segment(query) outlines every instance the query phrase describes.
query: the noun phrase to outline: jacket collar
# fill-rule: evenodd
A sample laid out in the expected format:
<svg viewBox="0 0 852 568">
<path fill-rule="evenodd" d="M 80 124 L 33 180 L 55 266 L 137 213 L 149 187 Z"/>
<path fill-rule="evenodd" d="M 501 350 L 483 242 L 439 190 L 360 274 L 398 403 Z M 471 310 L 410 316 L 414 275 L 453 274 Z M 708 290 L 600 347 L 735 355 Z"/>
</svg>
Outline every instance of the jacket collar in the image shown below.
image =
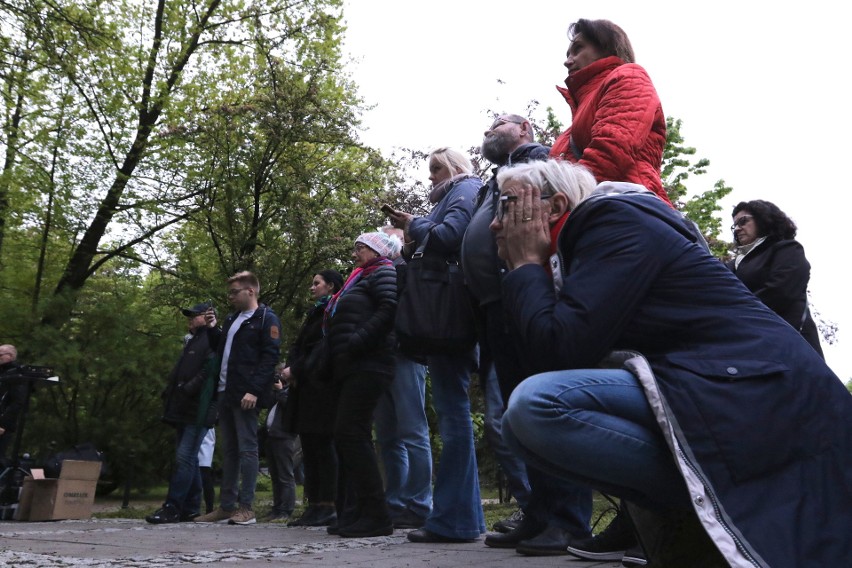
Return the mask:
<svg viewBox="0 0 852 568">
<path fill-rule="evenodd" d="M 616 56 L 610 56 L 597 60 L 564 80 L 567 88 L 559 86 L 556 87 L 561 94 L 572 109 L 574 111 L 585 96 L 590 92 L 598 88 L 600 82 L 615 68 L 626 64 L 623 60 Z"/>
</svg>

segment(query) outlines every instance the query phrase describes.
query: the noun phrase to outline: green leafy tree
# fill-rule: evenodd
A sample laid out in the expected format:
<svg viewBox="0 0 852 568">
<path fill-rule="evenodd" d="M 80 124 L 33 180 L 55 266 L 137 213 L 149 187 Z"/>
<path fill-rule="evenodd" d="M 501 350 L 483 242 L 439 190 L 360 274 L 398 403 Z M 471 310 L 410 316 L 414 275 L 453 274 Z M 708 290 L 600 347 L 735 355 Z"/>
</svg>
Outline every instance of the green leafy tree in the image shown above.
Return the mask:
<svg viewBox="0 0 852 568">
<path fill-rule="evenodd" d="M 329 266 L 346 271 L 353 238 L 383 222 L 378 212 L 393 165 L 359 143 L 355 132 L 362 108 L 340 62 L 340 4 L 335 0 L 249 2 L 214 0 L 201 5 L 179 0 L 149 4 L 112 0 L 92 10 L 80 2 L 0 2 L 0 17 L 18 31 L 8 41 L 31 42 L 33 64 L 25 81 L 6 72 L 20 63 L 20 48 L 3 54 L 3 152 L 9 164 L 2 177 L 5 191 L 3 267 L 0 276 L 0 335 L 18 345 L 24 361 L 56 367 L 60 385 L 37 391 L 32 412 L 46 420 L 26 433 L 27 448 L 37 454 L 89 440 L 108 453 L 112 470 L 119 476 L 132 462 L 138 483 L 162 479 L 170 464 L 171 431 L 159 424 L 163 381 L 179 353 L 185 322 L 175 308 L 212 297 L 222 312 L 224 278 L 239 269 L 253 269 L 261 279 L 263 300 L 277 309 L 291 332 L 301 321 L 311 274 Z"/>
<path fill-rule="evenodd" d="M 720 179 L 715 182 L 712 189 L 694 195 L 687 199 L 689 191 L 685 183 L 691 176 L 706 175 L 710 161 L 704 158 L 693 161 L 696 152 L 695 148 L 685 146 L 680 130 L 683 121 L 667 117 L 667 132 L 661 176 L 663 184 L 672 203 L 690 219 L 696 223 L 710 246 L 712 252 L 719 258 L 726 257 L 731 245 L 719 237 L 722 233 L 722 221 L 718 214 L 721 210 L 720 201 L 733 190 Z"/>
</svg>

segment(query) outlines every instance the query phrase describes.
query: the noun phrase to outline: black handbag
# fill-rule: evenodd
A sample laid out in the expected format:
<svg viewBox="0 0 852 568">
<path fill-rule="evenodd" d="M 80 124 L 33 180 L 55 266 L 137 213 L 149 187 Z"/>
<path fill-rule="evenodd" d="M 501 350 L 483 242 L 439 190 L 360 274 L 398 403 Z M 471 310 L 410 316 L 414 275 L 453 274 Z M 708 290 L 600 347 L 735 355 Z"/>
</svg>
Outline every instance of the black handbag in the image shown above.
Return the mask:
<svg viewBox="0 0 852 568">
<path fill-rule="evenodd" d="M 406 264 L 404 282 L 399 298 L 395 322 L 395 329 L 400 350 L 409 357 L 418 358 L 428 355 L 464 353 L 476 344 L 477 338 L 474 312 L 471 297 L 465 283 L 462 268 L 457 260 L 449 260 L 438 254 L 434 254 L 427 250 L 428 234 Z"/>
</svg>

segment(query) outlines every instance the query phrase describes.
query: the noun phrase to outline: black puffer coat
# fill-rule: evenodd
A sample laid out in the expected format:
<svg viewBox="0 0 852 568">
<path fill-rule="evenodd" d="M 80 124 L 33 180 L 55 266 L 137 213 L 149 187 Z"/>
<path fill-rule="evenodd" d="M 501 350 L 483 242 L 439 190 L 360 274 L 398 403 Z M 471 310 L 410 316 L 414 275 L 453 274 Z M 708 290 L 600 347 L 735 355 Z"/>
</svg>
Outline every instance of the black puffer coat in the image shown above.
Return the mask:
<svg viewBox="0 0 852 568">
<path fill-rule="evenodd" d="M 334 380 L 338 381 L 355 372 L 363 371 L 387 374 L 392 374 L 394 369 L 394 349 L 395 340 L 393 329 L 397 303 L 397 281 L 395 269 L 391 266 L 381 266 L 373 272 L 353 285 L 340 296 L 333 316 L 328 323 L 328 331 L 334 370 Z"/>
<path fill-rule="evenodd" d="M 334 410 L 333 397 L 328 383 L 310 379 L 306 363 L 310 354 L 322 339 L 322 322 L 326 303 L 322 303 L 309 310 L 296 339 L 289 350 L 286 360 L 294 381 L 289 388 L 289 403 L 285 406 L 284 429 L 294 433 L 332 433 Z"/>
<path fill-rule="evenodd" d="M 163 421 L 172 425 L 197 425 L 199 403 L 205 380 L 214 380 L 208 376 L 206 363 L 214 354 L 210 341 L 210 328 L 201 327 L 196 332 L 187 342 L 177 363 L 169 375 L 167 386 L 163 393 L 164 407 Z"/>
</svg>

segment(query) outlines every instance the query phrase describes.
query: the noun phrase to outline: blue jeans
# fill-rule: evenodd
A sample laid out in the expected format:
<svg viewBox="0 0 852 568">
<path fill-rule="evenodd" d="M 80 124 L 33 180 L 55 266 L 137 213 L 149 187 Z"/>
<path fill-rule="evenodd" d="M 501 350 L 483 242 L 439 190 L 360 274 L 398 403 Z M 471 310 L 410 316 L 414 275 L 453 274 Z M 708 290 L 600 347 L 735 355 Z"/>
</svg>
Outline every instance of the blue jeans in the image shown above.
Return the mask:
<svg viewBox="0 0 852 568">
<path fill-rule="evenodd" d="M 510 484 L 524 483 L 526 490 L 515 494 L 528 522 L 540 526 L 556 526 L 568 531 L 573 537 L 582 538 L 590 534 L 590 519 L 592 507 L 592 493 L 590 489 L 547 474 L 525 463 L 522 478 L 511 461 L 523 463 L 520 455 L 510 450 L 500 432 L 499 443 L 492 443 L 501 466 L 506 474 L 512 491 L 518 491 Z M 501 420 L 509 397 L 518 384 L 529 376 L 527 357 L 521 346 L 523 342 L 507 318 L 501 302 L 495 302 L 483 307 L 483 325 L 486 341 L 486 354 L 492 361 L 493 370 L 486 375 L 486 435 L 489 435 L 489 422 L 494 419 Z"/>
<path fill-rule="evenodd" d="M 385 472 L 385 495 L 392 512 L 401 512 L 406 509 L 425 519 L 432 510 L 432 458 L 428 424 L 425 409 L 426 383 L 426 367 L 398 353 L 396 360 L 395 376 L 388 391 L 381 397 L 375 412 L 375 428 Z"/>
<path fill-rule="evenodd" d="M 526 510 L 528 506 L 530 497 L 530 485 L 527 475 L 526 466 L 517 454 L 509 450 L 502 438 L 502 417 L 505 410 L 504 402 L 494 364 L 490 365 L 490 369 L 485 373 L 484 388 L 485 413 L 484 420 L 484 430 L 486 439 L 494 454 L 505 476 L 509 492 L 516 500 L 521 509 Z"/>
<path fill-rule="evenodd" d="M 626 370 L 585 369 L 544 373 L 531 377 L 519 385 L 512 394 L 503 421 L 503 435 L 508 445 L 516 450 L 528 464 L 550 475 L 579 483 L 650 508 L 682 507 L 688 504 L 688 495 L 685 483 L 677 469 L 641 386 L 635 377 Z"/>
<path fill-rule="evenodd" d="M 259 465 L 257 432 L 258 426 L 258 409 L 243 410 L 239 406 L 224 402 L 225 397 L 221 396 L 219 404 L 219 439 L 222 450 L 222 482 L 220 492 L 221 507 L 227 511 L 234 510 L 238 504 L 248 508 L 252 508 Z"/>
<path fill-rule="evenodd" d="M 431 378 L 433 402 L 438 416 L 438 423 L 442 446 L 434 490 L 433 509 L 424 526 L 426 530 L 448 537 L 468 539 L 478 538 L 485 531 L 484 516 L 481 503 L 468 390 L 471 374 L 477 363 L 477 350 L 459 355 L 438 355 L 428 357 L 428 366 Z"/>
<path fill-rule="evenodd" d="M 199 449 L 208 431 L 207 427 L 187 426 L 177 427 L 176 440 L 175 467 L 170 480 L 166 503 L 172 505 L 184 515 L 200 513 L 200 509 L 202 486 L 198 458 Z"/>
</svg>

